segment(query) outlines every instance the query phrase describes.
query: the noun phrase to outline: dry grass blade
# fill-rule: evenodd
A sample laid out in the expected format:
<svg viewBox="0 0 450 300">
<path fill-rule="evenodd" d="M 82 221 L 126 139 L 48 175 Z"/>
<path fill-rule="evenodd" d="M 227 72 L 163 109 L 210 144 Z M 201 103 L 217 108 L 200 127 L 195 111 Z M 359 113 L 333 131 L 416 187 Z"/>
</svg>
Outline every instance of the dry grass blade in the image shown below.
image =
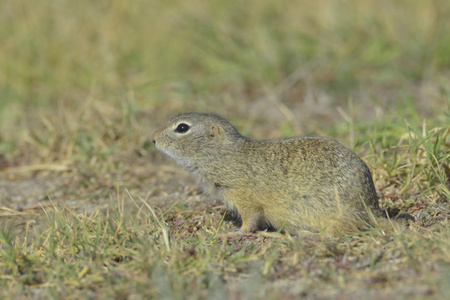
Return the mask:
<svg viewBox="0 0 450 300">
<path fill-rule="evenodd" d="M 12 174 L 19 174 L 35 172 L 44 171 L 62 172 L 67 171 L 69 170 L 72 163 L 70 162 L 59 162 L 61 163 L 47 164 L 38 164 L 19 167 L 10 168 L 6 168 L 5 170 L 0 171 L 0 176 Z"/>
<path fill-rule="evenodd" d="M 168 251 L 170 251 L 170 242 L 168 230 L 166 226 L 157 216 L 155 212 L 151 206 L 150 206 L 146 200 L 148 199 L 148 195 L 146 199 L 144 199 L 140 197 L 139 198 L 146 207 L 148 208 L 152 215 L 154 220 L 156 221 L 162 233 L 165 246 Z M 133 202 L 137 207 L 137 205 L 134 199 L 131 195 L 128 190 L 126 190 L 130 198 Z"/>
<path fill-rule="evenodd" d="M 30 205 L 24 206 L 20 208 L 21 211 L 32 210 L 39 209 L 43 209 L 45 207 L 57 207 L 58 205 L 58 203 L 55 203 L 52 202 L 48 203 L 41 203 Z"/>
<path fill-rule="evenodd" d="M 18 211 L 5 207 L 0 207 L 0 210 L 8 212 L 6 213 L 0 213 L 0 217 L 4 217 L 19 216 L 33 215 L 37 215 L 39 214 L 28 212 L 24 212 Z"/>
</svg>

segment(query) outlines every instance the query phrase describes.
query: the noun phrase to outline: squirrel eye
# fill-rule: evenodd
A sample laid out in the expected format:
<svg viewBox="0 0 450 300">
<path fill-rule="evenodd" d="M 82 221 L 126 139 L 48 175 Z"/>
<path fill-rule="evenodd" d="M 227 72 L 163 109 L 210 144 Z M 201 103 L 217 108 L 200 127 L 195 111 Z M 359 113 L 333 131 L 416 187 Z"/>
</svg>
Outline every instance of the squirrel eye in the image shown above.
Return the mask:
<svg viewBox="0 0 450 300">
<path fill-rule="evenodd" d="M 187 132 L 190 128 L 190 126 L 184 123 L 180 123 L 176 128 L 174 131 L 178 133 L 183 133 Z"/>
</svg>

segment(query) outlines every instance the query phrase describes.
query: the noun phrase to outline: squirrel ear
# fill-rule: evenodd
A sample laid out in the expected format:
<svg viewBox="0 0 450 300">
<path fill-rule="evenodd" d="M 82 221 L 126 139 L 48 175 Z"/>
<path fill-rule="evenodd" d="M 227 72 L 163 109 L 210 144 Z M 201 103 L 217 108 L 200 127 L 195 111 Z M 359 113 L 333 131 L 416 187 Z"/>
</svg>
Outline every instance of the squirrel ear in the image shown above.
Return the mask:
<svg viewBox="0 0 450 300">
<path fill-rule="evenodd" d="M 209 136 L 212 138 L 214 138 L 219 135 L 219 128 L 217 126 L 213 125 L 212 125 L 210 129 Z"/>
</svg>

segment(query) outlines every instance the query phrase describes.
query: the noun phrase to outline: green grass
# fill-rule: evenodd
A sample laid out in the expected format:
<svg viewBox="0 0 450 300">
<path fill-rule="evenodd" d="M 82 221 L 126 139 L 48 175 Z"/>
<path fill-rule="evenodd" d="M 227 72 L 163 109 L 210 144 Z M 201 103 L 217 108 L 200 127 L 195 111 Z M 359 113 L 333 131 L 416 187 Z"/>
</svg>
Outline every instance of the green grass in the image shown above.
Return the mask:
<svg viewBox="0 0 450 300">
<path fill-rule="evenodd" d="M 422 229 L 420 234 L 403 233 L 388 235 L 372 234 L 325 241 L 319 240 L 288 239 L 282 236 L 275 238 L 214 238 L 214 224 L 194 230 L 191 237 L 176 230 L 176 219 L 180 217 L 176 208 L 165 212 L 165 225 L 160 218 L 154 218 L 146 205 L 138 203 L 124 211 L 124 203 L 130 204 L 131 197 L 122 195 L 117 204 L 112 202 L 107 214 L 96 211 L 90 215 L 78 214 L 66 208 L 54 210 L 43 215 L 43 224 L 39 229 L 31 230 L 21 242 L 6 230 L 1 233 L 2 277 L 2 297 L 31 296 L 40 291 L 41 295 L 57 295 L 61 297 L 127 297 L 131 296 L 181 298 L 238 297 L 253 296 L 272 299 L 281 292 L 287 295 L 321 295 L 318 290 L 325 289 L 323 295 L 342 295 L 366 294 L 365 287 L 380 288 L 379 296 L 385 294 L 392 297 L 391 288 L 402 295 L 422 297 L 430 293 L 438 297 L 443 295 L 449 269 L 448 263 L 450 232 L 448 227 L 436 230 Z M 281 282 L 281 287 L 265 287 L 269 282 Z M 442 270 L 439 281 L 433 282 L 438 270 Z M 187 214 L 187 225 L 192 226 L 194 222 Z M 415 287 L 408 286 L 417 280 Z M 215 222 L 221 216 L 214 216 Z M 375 290 L 368 289 L 375 296 Z M 283 290 L 283 282 L 288 285 Z M 203 213 L 193 213 L 199 216 Z"/>
<path fill-rule="evenodd" d="M 7 0 L 0 2 L 0 232 L 0 298 L 101 298 L 230 299 L 251 298 L 268 299 L 289 298 L 440 299 L 449 294 L 450 268 L 450 166 L 450 55 L 450 2 L 444 0 L 422 1 L 247 1 L 243 3 L 220 1 L 62 1 L 40 1 L 38 5 L 21 0 Z M 287 137 L 295 135 L 325 135 L 337 138 L 367 161 L 372 172 L 382 206 L 413 214 L 416 220 L 409 230 L 382 233 L 376 228 L 371 232 L 331 239 L 263 234 L 244 236 L 226 235 L 235 228 L 223 220 L 223 207 L 213 204 L 185 174 L 155 151 L 148 137 L 167 117 L 186 111 L 213 112 L 228 118 L 246 135 L 258 138 Z"/>
</svg>

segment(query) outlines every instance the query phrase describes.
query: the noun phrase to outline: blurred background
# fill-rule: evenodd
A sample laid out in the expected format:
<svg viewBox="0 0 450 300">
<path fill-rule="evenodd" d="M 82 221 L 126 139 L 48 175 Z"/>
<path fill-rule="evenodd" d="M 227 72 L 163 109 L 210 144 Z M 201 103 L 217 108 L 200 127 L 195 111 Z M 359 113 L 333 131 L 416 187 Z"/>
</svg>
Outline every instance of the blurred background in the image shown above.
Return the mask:
<svg viewBox="0 0 450 300">
<path fill-rule="evenodd" d="M 358 133 L 378 126 L 387 127 L 396 122 L 404 126 L 404 119 L 413 124 L 420 124 L 425 117 L 434 126 L 448 126 L 449 85 L 450 79 L 450 2 L 446 0 L 290 1 L 229 1 L 171 0 L 167 1 L 45 0 L 34 2 L 22 0 L 2 0 L 0 5 L 0 156 L 9 161 L 16 156 L 25 160 L 57 160 L 61 158 L 83 159 L 95 155 L 106 156 L 121 149 L 136 147 L 143 151 L 150 149 L 148 138 L 152 131 L 170 116 L 189 111 L 217 113 L 230 120 L 245 134 L 259 138 L 314 134 L 339 136 L 344 135 L 349 146 L 358 145 Z"/>
<path fill-rule="evenodd" d="M 241 0 L 235 1 L 213 0 L 0 0 L 0 298 L 106 298 L 228 299 L 253 298 L 322 299 L 444 299 L 449 291 L 450 147 L 450 0 Z M 222 224 L 224 208 L 207 199 L 196 182 L 156 150 L 149 136 L 168 118 L 181 112 L 214 112 L 231 121 L 244 135 L 258 139 L 313 135 L 332 136 L 363 158 L 372 172 L 381 207 L 398 209 L 415 217 L 414 235 L 395 230 L 395 234 L 371 234 L 321 242 L 310 239 L 252 239 L 217 238 L 216 234 L 236 229 L 230 224 Z"/>
</svg>

